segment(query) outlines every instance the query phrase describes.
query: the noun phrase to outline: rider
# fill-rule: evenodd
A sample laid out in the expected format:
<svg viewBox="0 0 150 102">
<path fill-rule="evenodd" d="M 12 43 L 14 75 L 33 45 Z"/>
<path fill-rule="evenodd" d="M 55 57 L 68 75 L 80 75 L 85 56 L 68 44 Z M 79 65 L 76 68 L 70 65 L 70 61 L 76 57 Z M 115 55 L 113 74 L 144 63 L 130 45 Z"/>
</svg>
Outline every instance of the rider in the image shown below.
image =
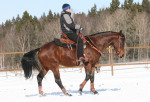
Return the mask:
<svg viewBox="0 0 150 102">
<path fill-rule="evenodd" d="M 79 30 L 84 30 L 82 29 L 84 28 L 79 25 L 74 23 L 74 22 L 71 16 L 71 8 L 69 4 L 63 4 L 62 8 L 63 10 L 61 13 L 60 21 L 61 27 L 62 32 L 66 34 L 68 38 L 76 43 L 77 43 L 77 55 L 78 59 L 84 62 L 85 62 L 85 58 L 83 54 L 83 40 L 77 35 L 76 31 Z"/>
</svg>

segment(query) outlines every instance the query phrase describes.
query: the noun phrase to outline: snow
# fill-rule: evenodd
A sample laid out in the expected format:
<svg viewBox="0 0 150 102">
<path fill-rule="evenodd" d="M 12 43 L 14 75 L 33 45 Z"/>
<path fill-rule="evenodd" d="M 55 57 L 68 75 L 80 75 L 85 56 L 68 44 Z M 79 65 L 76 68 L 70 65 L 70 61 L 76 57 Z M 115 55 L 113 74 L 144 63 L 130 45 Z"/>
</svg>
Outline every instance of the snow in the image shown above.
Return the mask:
<svg viewBox="0 0 150 102">
<path fill-rule="evenodd" d="M 75 69 L 60 69 L 61 78 L 63 83 L 63 84 L 69 93 L 73 95 L 74 96 L 68 97 L 70 96 L 64 96 L 60 89 L 56 84 L 54 80 L 54 77 L 51 71 L 47 74 L 43 80 L 43 90 L 46 94 L 46 96 L 42 97 L 39 96 L 38 92 L 36 76 L 34 76 L 30 79 L 26 81 L 24 77 L 20 75 L 15 75 L 14 73 L 10 72 L 6 73 L 9 75 L 8 78 L 1 76 L 5 76 L 6 72 L 0 72 L 0 102 L 82 102 L 134 102 L 149 102 L 150 100 L 150 68 L 144 68 L 146 67 L 142 64 L 139 68 L 139 66 L 134 66 L 134 68 L 125 70 L 115 70 L 120 68 L 130 67 L 128 66 L 118 66 L 114 67 L 114 76 L 111 75 L 111 71 L 105 71 L 105 69 L 110 69 L 110 67 L 102 67 L 102 68 L 100 73 L 95 73 L 95 89 L 100 93 L 97 95 L 92 95 L 94 94 L 90 92 L 90 82 L 87 83 L 83 90 L 83 94 L 81 95 L 80 96 L 78 92 L 79 86 L 83 80 L 84 80 L 85 76 L 84 70 Z"/>
</svg>

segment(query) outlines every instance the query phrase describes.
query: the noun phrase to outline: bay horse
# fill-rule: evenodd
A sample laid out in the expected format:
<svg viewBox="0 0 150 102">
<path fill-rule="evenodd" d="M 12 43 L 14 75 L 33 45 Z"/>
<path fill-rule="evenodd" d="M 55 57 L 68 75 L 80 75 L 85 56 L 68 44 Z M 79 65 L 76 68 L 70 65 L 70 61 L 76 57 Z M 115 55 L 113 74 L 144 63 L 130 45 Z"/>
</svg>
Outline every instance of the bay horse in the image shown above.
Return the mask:
<svg viewBox="0 0 150 102">
<path fill-rule="evenodd" d="M 66 90 L 61 81 L 59 69 L 59 65 L 61 65 L 69 67 L 77 66 L 76 61 L 76 48 L 73 48 L 71 51 L 70 49 L 58 46 L 56 44 L 54 41 L 52 41 L 48 43 L 39 48 L 33 50 L 23 55 L 21 62 L 24 72 L 25 78 L 27 79 L 31 77 L 32 73 L 32 69 L 37 69 L 39 72 L 38 76 L 37 74 L 37 78 L 39 94 L 44 95 L 44 93 L 42 89 L 42 80 L 43 78 L 47 73 L 50 69 L 52 71 L 54 75 L 55 81 L 65 95 L 72 96 Z M 86 77 L 85 75 L 85 80 L 80 84 L 79 93 L 82 94 L 82 91 L 87 81 L 90 79 L 90 84 L 91 92 L 95 93 L 93 94 L 98 94 L 94 87 L 94 76 L 95 66 L 97 62 L 98 62 L 101 55 L 105 50 L 108 46 L 112 46 L 114 49 L 117 55 L 121 57 L 124 55 L 124 47 L 125 37 L 122 33 L 122 31 L 118 32 L 106 31 L 108 32 L 102 32 L 90 35 L 85 36 L 85 37 L 90 43 L 86 43 L 86 47 L 84 50 L 86 51 L 89 61 L 85 66 L 84 65 Z M 98 49 L 96 51 L 91 45 Z"/>
</svg>

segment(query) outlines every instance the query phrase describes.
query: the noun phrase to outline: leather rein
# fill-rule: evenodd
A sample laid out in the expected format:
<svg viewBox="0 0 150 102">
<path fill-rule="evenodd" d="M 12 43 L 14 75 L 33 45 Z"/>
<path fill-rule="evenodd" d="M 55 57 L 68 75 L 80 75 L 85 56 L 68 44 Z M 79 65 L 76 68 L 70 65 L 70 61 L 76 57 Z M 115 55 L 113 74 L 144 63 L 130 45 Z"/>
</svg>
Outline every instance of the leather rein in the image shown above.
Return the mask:
<svg viewBox="0 0 150 102">
<path fill-rule="evenodd" d="M 80 36 L 84 43 L 88 43 L 92 48 L 101 54 L 104 53 L 99 49 L 98 49 L 91 39 L 87 36 L 87 37 L 89 40 L 89 41 L 86 39 L 85 38 L 81 33 L 77 34 Z"/>
<path fill-rule="evenodd" d="M 85 37 L 84 38 L 82 34 L 80 34 L 81 36 L 80 36 L 85 43 L 87 42 L 94 49 L 101 54 L 104 52 L 97 48 L 93 41 L 87 36 L 88 40 L 85 39 Z M 121 46 L 120 44 L 121 44 L 121 39 L 122 37 L 119 36 L 119 38 L 118 39 L 120 39 L 118 40 L 119 41 L 119 44 L 118 47 L 119 47 L 118 52 L 117 53 L 120 53 L 121 50 L 121 48 L 120 48 Z M 88 40 L 90 40 L 88 41 Z M 89 41 L 91 41 L 89 42 Z M 92 42 L 90 43 L 90 42 Z M 82 37 L 81 36 L 82 36 Z"/>
</svg>

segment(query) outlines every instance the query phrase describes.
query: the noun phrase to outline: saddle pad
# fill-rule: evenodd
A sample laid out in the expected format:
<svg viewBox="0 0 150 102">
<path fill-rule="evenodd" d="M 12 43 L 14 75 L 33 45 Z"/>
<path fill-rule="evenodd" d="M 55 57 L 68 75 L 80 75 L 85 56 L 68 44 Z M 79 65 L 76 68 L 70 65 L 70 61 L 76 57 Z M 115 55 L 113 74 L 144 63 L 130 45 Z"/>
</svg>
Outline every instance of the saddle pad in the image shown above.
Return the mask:
<svg viewBox="0 0 150 102">
<path fill-rule="evenodd" d="M 54 42 L 55 42 L 57 46 L 65 47 L 68 48 L 67 44 L 65 43 L 60 42 L 60 40 L 56 38 L 54 38 Z M 72 48 L 76 48 L 76 44 L 71 44 Z"/>
</svg>

